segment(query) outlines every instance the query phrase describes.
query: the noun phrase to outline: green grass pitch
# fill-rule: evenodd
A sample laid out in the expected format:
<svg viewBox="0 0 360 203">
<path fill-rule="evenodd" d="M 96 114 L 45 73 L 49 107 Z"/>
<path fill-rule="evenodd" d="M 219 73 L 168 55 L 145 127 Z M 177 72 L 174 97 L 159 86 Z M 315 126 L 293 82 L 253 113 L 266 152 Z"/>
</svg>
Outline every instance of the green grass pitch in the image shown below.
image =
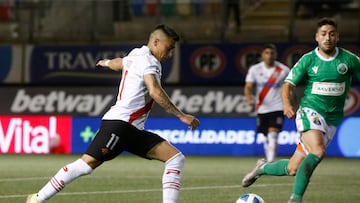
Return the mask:
<svg viewBox="0 0 360 203">
<path fill-rule="evenodd" d="M 245 173 L 252 169 L 258 157 L 237 157 L 187 156 L 186 162 L 183 173 L 182 188 L 178 203 L 234 203 L 240 194 L 249 193 L 256 193 L 263 197 L 266 203 L 285 203 L 288 199 L 292 189 L 293 177 L 275 177 L 263 176 L 252 186 L 248 188 L 242 188 L 240 182 Z M 69 185 L 55 197 L 47 202 L 52 203 L 148 203 L 160 203 L 162 195 L 161 190 L 161 178 L 164 165 L 158 161 L 150 161 L 130 155 L 121 155 L 115 159 L 102 165 L 90 175 L 82 177 Z M 0 155 L 0 203 L 18 203 L 25 202 L 27 194 L 36 192 L 64 165 L 77 159 L 80 155 Z M 305 203 L 351 203 L 360 201 L 360 159 L 350 159 L 325 157 L 314 173 L 304 199 Z"/>
</svg>

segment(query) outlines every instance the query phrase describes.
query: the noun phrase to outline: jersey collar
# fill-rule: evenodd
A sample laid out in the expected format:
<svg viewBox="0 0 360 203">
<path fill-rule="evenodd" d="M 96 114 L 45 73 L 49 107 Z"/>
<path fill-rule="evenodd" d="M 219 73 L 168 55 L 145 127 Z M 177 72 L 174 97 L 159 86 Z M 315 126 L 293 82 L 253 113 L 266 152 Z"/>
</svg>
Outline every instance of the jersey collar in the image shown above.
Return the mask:
<svg viewBox="0 0 360 203">
<path fill-rule="evenodd" d="M 318 47 L 316 47 L 315 50 L 316 55 L 322 60 L 325 61 L 331 61 L 336 58 L 339 52 L 339 51 L 338 47 L 335 47 L 335 51 L 336 51 L 333 57 L 327 58 L 325 58 L 320 54 L 318 49 L 320 48 Z"/>
</svg>

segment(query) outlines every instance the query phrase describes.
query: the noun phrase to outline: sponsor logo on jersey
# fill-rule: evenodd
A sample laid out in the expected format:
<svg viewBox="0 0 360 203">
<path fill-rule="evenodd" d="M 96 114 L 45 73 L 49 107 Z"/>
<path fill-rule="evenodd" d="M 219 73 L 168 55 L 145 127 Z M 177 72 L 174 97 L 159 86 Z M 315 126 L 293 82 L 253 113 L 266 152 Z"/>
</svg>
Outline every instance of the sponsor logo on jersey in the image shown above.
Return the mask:
<svg viewBox="0 0 360 203">
<path fill-rule="evenodd" d="M 313 117 L 312 120 L 312 122 L 316 125 L 321 125 L 321 121 L 320 121 L 319 117 L 315 116 L 317 117 Z"/>
<path fill-rule="evenodd" d="M 316 75 L 318 71 L 318 66 L 315 66 L 311 69 L 313 70 Z"/>
<path fill-rule="evenodd" d="M 314 94 L 329 96 L 339 96 L 345 93 L 345 82 L 340 83 L 324 82 L 314 82 L 313 84 L 311 93 Z"/>
<path fill-rule="evenodd" d="M 343 63 L 342 63 L 337 66 L 337 70 L 339 74 L 344 75 L 347 73 L 348 69 L 347 65 Z"/>
</svg>

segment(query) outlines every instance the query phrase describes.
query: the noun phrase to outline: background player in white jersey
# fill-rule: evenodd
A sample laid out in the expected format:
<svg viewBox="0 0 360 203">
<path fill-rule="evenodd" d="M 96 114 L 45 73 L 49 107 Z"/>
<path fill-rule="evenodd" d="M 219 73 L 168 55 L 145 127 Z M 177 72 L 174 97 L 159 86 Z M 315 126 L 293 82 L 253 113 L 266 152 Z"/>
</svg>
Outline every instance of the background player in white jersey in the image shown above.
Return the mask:
<svg viewBox="0 0 360 203">
<path fill-rule="evenodd" d="M 337 47 L 339 36 L 337 28 L 337 24 L 334 20 L 327 18 L 319 19 L 315 36 L 318 46 L 313 50 L 303 56 L 294 66 L 285 80 L 282 90 L 282 98 L 284 106 L 284 113 L 287 117 L 291 118 L 296 116 L 296 126 L 301 135 L 300 142 L 293 156 L 289 159 L 280 160 L 276 162 L 268 164 L 258 161 L 254 169 L 245 176 L 242 183 L 245 188 L 253 183 L 262 175 L 272 175 L 276 176 L 295 175 L 292 194 L 288 203 L 299 203 L 301 202 L 313 172 L 325 155 L 326 148 L 333 138 L 336 131 L 336 127 L 341 123 L 343 116 L 344 103 L 351 85 L 351 81 L 353 76 L 360 79 L 360 61 L 358 56 L 344 49 Z M 294 107 L 291 101 L 291 95 L 294 94 L 294 86 L 298 85 L 302 79 L 305 79 L 305 91 L 300 103 L 299 108 L 296 113 Z"/>
<path fill-rule="evenodd" d="M 98 61 L 97 66 L 104 67 L 119 71 L 122 70 L 122 76 L 117 97 L 116 104 L 109 109 L 102 119 L 99 131 L 86 152 L 81 158 L 65 166 L 37 193 L 29 196 L 27 200 L 28 203 L 40 203 L 50 198 L 60 191 L 68 184 L 81 176 L 89 174 L 104 162 L 113 159 L 123 151 L 127 151 L 144 158 L 160 160 L 165 163 L 165 168 L 162 179 L 163 189 L 163 203 L 173 203 L 177 202 L 180 188 L 180 181 L 185 158 L 182 153 L 161 137 L 144 129 L 144 124 L 154 101 L 168 112 L 176 116 L 192 130 L 199 126 L 199 121 L 193 116 L 182 112 L 173 104 L 166 93 L 161 86 L 160 82 L 161 74 L 161 62 L 172 56 L 175 45 L 179 38 L 178 34 L 171 28 L 165 25 L 158 25 L 151 33 L 147 45 L 132 50 L 127 57 L 110 60 L 106 59 Z"/>
<path fill-rule="evenodd" d="M 264 143 L 264 149 L 267 162 L 272 162 L 275 160 L 277 152 L 277 142 L 278 134 L 282 128 L 284 116 L 283 111 L 283 107 L 280 94 L 282 84 L 290 69 L 285 65 L 276 60 L 277 54 L 276 48 L 274 44 L 265 44 L 262 51 L 261 56 L 262 61 L 250 67 L 246 79 L 244 91 L 248 104 L 254 107 L 255 103 L 253 92 L 256 92 L 256 102 L 257 124 L 257 132 L 264 134 L 266 139 Z M 256 87 L 256 91 L 254 91 L 254 87 Z"/>
</svg>

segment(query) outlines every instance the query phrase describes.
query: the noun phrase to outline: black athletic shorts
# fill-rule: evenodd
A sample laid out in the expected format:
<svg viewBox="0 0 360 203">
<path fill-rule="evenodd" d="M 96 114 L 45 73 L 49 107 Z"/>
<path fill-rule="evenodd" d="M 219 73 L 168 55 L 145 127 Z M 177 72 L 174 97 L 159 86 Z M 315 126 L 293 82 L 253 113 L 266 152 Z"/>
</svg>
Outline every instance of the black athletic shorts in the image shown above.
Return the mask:
<svg viewBox="0 0 360 203">
<path fill-rule="evenodd" d="M 145 155 L 156 145 L 166 140 L 158 135 L 148 131 L 140 130 L 127 122 L 119 120 L 102 120 L 101 123 L 100 128 L 96 135 L 94 139 L 88 148 L 86 154 L 90 155 L 96 159 L 100 161 L 105 161 L 110 160 L 114 158 L 124 151 L 127 151 L 131 153 L 147 159 L 151 159 Z"/>
<path fill-rule="evenodd" d="M 281 130 L 283 125 L 284 118 L 283 111 L 275 111 L 277 112 L 273 112 L 262 114 L 258 114 L 257 117 L 257 131 L 258 133 L 262 133 L 266 136 L 270 127 L 277 128 Z"/>
</svg>

